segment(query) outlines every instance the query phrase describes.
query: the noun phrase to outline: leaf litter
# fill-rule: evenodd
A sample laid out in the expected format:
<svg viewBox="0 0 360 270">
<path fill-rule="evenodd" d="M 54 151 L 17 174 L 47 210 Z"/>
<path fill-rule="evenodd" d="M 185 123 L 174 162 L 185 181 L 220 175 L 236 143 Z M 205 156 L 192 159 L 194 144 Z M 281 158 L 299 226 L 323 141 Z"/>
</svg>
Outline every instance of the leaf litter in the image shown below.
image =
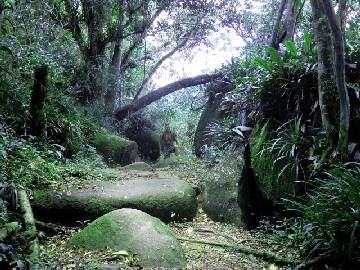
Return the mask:
<svg viewBox="0 0 360 270">
<path fill-rule="evenodd" d="M 256 234 L 236 227 L 232 225 L 213 221 L 203 212 L 200 205 L 196 216 L 193 221 L 182 223 L 172 223 L 168 224 L 169 228 L 175 233 L 184 249 L 187 259 L 187 264 L 186 269 L 234 269 L 256 269 L 262 270 L 293 269 L 289 266 L 277 266 L 270 261 L 266 261 L 253 255 L 242 253 L 235 249 L 230 246 L 243 246 L 258 250 L 270 251 L 281 256 L 293 256 L 295 259 L 297 251 L 271 244 L 271 241 L 262 234 Z M 100 265 L 119 265 L 121 269 L 159 269 L 157 268 L 146 268 L 140 267 L 136 255 L 128 251 L 123 251 L 107 249 L 94 251 L 90 251 L 79 248 L 75 248 L 63 247 L 67 240 L 81 229 L 81 227 L 61 227 L 60 232 L 56 235 L 47 238 L 42 244 L 41 263 L 37 264 L 35 269 L 53 269 L 57 270 L 76 269 L 98 269 Z M 201 177 L 205 177 L 204 176 L 208 166 L 201 161 L 197 161 L 189 164 L 183 164 L 171 166 L 163 170 L 175 175 L 184 180 L 197 187 L 201 184 Z M 77 179 L 76 184 L 81 186 L 81 180 Z M 127 178 L 126 174 L 121 177 Z"/>
</svg>

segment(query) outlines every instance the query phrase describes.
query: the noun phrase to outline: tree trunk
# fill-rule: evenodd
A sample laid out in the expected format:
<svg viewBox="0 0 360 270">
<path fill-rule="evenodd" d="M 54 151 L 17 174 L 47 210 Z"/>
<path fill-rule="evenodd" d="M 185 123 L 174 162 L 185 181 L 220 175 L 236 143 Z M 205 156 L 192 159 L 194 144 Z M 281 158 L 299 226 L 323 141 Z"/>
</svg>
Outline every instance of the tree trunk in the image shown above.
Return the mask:
<svg viewBox="0 0 360 270">
<path fill-rule="evenodd" d="M 295 28 L 298 17 L 302 8 L 301 4 L 299 0 L 293 0 L 289 1 L 285 0 L 282 0 L 279 7 L 276 20 L 273 28 L 271 37 L 268 44 L 269 47 L 273 47 L 278 51 L 280 43 L 283 43 L 288 40 L 293 40 L 294 36 Z M 284 12 L 286 6 L 286 11 L 284 20 L 282 26 L 282 30 L 280 33 L 279 30 L 280 25 Z M 266 55 L 268 57 L 268 51 Z"/>
<path fill-rule="evenodd" d="M 120 77 L 120 69 L 122 60 L 123 48 L 124 44 L 124 39 L 120 38 L 115 44 L 113 52 L 112 60 L 109 66 L 108 75 L 108 88 L 107 92 L 105 96 L 105 107 L 108 114 L 111 115 L 114 113 L 118 96 L 121 101 Z M 121 21 L 120 22 L 120 36 L 123 36 L 124 27 L 126 23 L 126 12 L 125 14 L 126 6 L 126 1 L 122 1 L 121 4 L 119 17 Z"/>
<path fill-rule="evenodd" d="M 293 41 L 295 29 L 298 17 L 302 8 L 301 4 L 302 5 L 300 0 L 293 0 L 288 2 L 287 8 L 283 25 L 283 29 L 277 41 L 277 45 L 278 47 L 280 43 L 284 43 L 288 40 Z"/>
<path fill-rule="evenodd" d="M 3 3 L 4 5 L 3 0 L 0 0 L 0 19 L 3 11 Z"/>
<path fill-rule="evenodd" d="M 347 0 L 339 0 L 339 8 L 337 12 L 338 20 L 340 24 L 340 27 L 343 33 L 343 39 L 345 40 L 346 22 L 347 13 L 346 15 L 347 7 Z"/>
<path fill-rule="evenodd" d="M 181 43 L 168 53 L 161 58 L 152 69 L 145 79 L 143 80 L 142 84 L 138 90 L 134 98 L 136 100 L 137 100 L 152 76 L 158 69 L 163 63 L 166 60 L 172 56 L 183 47 L 185 46 L 188 40 L 188 38 L 185 38 Z"/>
<path fill-rule="evenodd" d="M 311 0 L 312 9 L 314 18 L 313 22 L 318 50 L 318 88 L 319 100 L 323 129 L 327 133 L 328 142 L 330 147 L 335 146 L 337 138 L 335 132 L 337 113 L 337 107 L 335 91 L 335 87 L 333 76 L 332 62 L 331 33 L 327 22 L 323 18 L 324 10 L 322 1 L 315 0 Z"/>
<path fill-rule="evenodd" d="M 201 75 L 194 77 L 188 78 L 175 82 L 169 84 L 165 86 L 161 87 L 154 91 L 136 100 L 131 104 L 125 106 L 121 108 L 115 112 L 115 117 L 119 120 L 123 120 L 126 116 L 139 110 L 160 99 L 164 96 L 181 89 L 193 86 L 201 85 L 209 82 L 221 77 L 223 75 L 219 73 L 220 74 L 205 75 Z"/>
<path fill-rule="evenodd" d="M 332 1 L 328 0 L 323 0 L 324 4 L 324 9 L 325 13 L 330 25 L 331 31 L 333 35 L 334 55 L 334 70 L 336 82 L 338 93 L 340 100 L 340 114 L 339 133 L 339 137 L 337 146 L 337 150 L 340 155 L 340 159 L 343 163 L 347 160 L 348 146 L 349 121 L 350 119 L 350 106 L 348 92 L 346 87 L 345 72 L 345 53 L 343 35 L 340 24 L 336 17 L 332 4 Z"/>
<path fill-rule="evenodd" d="M 34 84 L 32 93 L 31 98 L 30 109 L 29 130 L 29 134 L 37 137 L 38 141 L 46 141 L 46 118 L 44 110 L 46 95 L 47 97 L 47 88 L 46 88 L 48 72 L 48 68 L 45 64 L 41 66 L 36 68 L 35 73 Z"/>
<path fill-rule="evenodd" d="M 275 49 L 276 40 L 277 40 L 280 23 L 283 16 L 283 15 L 287 1 L 288 0 L 282 0 L 279 7 L 276 20 L 272 31 L 272 34 L 269 41 L 268 46 L 269 47 L 274 47 Z M 266 57 L 268 57 L 269 52 L 267 50 Z"/>
</svg>

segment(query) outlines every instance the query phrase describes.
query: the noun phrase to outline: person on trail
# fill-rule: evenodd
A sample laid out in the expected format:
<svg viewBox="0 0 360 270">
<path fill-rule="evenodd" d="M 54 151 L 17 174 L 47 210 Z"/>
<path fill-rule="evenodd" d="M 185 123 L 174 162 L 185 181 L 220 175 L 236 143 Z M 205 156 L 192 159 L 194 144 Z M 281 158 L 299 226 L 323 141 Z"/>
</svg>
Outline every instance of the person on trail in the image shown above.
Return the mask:
<svg viewBox="0 0 360 270">
<path fill-rule="evenodd" d="M 170 153 L 174 153 L 178 154 L 178 146 L 179 144 L 177 140 L 177 136 L 175 132 L 170 130 L 170 126 L 169 123 L 166 123 L 165 125 L 165 129 L 160 136 L 159 145 L 160 155 L 164 154 L 164 159 L 170 158 Z M 174 146 L 174 142 L 176 142 L 177 146 Z"/>
</svg>

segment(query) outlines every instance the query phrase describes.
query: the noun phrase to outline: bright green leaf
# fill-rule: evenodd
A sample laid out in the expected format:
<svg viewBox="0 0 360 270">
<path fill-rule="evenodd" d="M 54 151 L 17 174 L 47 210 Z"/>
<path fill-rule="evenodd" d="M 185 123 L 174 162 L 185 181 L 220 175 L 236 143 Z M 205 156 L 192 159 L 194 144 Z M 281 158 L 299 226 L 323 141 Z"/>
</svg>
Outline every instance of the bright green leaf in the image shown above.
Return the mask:
<svg viewBox="0 0 360 270">
<path fill-rule="evenodd" d="M 272 72 L 272 68 L 271 65 L 268 64 L 264 59 L 260 58 L 256 57 L 258 58 L 253 59 L 255 60 L 253 61 L 261 67 L 266 69 L 271 72 Z"/>
<path fill-rule="evenodd" d="M 288 40 L 288 41 L 285 42 L 286 47 L 288 48 L 292 56 L 293 57 L 297 57 L 297 52 L 294 42 Z"/>
<path fill-rule="evenodd" d="M 311 52 L 312 48 L 311 50 L 311 40 L 310 35 L 305 29 L 304 31 L 304 36 L 305 46 L 308 51 Z"/>
<path fill-rule="evenodd" d="M 270 55 L 270 58 L 276 63 L 281 66 L 285 65 L 284 64 L 278 53 L 278 52 L 275 48 L 271 47 L 268 47 L 268 51 Z"/>
</svg>

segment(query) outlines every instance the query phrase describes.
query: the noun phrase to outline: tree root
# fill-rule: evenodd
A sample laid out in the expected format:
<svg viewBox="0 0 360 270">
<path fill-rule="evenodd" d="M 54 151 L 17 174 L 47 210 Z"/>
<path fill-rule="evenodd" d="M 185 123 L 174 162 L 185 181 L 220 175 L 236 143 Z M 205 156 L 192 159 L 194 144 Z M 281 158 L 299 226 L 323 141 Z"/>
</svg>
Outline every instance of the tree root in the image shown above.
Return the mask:
<svg viewBox="0 0 360 270">
<path fill-rule="evenodd" d="M 288 265 L 288 264 L 295 265 L 301 264 L 301 261 L 291 258 L 286 258 L 279 256 L 273 252 L 257 250 L 252 248 L 244 247 L 228 244 L 216 242 L 200 240 L 190 239 L 188 238 L 178 237 L 178 240 L 186 241 L 196 243 L 208 245 L 216 246 L 224 248 L 229 248 L 245 254 L 250 254 L 268 261 L 272 261 L 279 264 Z"/>
<path fill-rule="evenodd" d="M 213 231 L 213 230 L 205 228 L 194 228 L 194 231 L 199 233 L 208 234 L 210 233 L 211 234 L 222 237 L 227 238 L 227 239 L 233 241 L 231 242 L 236 242 L 236 239 L 232 237 L 225 234 L 218 233 Z"/>
</svg>

